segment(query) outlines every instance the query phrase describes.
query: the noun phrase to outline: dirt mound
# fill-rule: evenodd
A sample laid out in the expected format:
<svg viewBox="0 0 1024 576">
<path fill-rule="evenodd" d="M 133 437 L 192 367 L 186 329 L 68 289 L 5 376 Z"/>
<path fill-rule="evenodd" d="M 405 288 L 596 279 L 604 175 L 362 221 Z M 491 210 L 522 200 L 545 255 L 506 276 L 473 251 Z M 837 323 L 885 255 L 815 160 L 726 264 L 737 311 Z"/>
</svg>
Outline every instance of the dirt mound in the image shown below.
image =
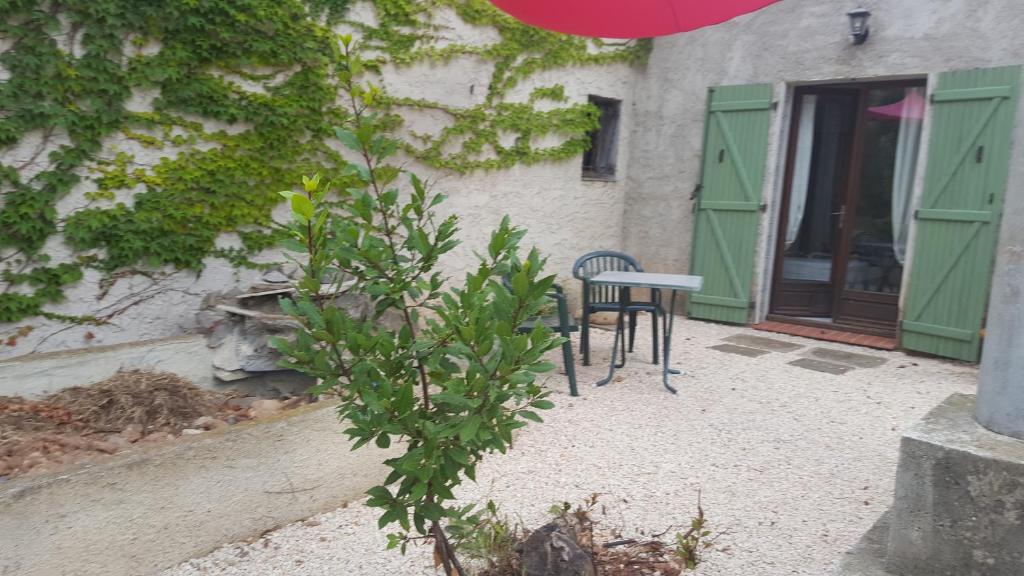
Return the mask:
<svg viewBox="0 0 1024 576">
<path fill-rule="evenodd" d="M 121 371 L 101 382 L 88 386 L 65 389 L 46 398 L 47 404 L 65 409 L 74 414 L 75 420 L 95 432 L 119 432 L 135 424 L 146 432 L 165 429 L 178 430 L 189 427 L 200 416 L 212 414 L 228 399 L 226 395 L 201 389 L 185 379 L 173 374 L 138 370 Z"/>
<path fill-rule="evenodd" d="M 168 440 L 182 434 L 197 434 L 247 420 L 265 418 L 306 403 L 308 398 L 269 399 L 256 397 L 241 397 L 205 390 L 174 374 L 134 370 L 122 371 L 97 384 L 66 389 L 38 401 L 15 397 L 0 397 L 0 482 L 9 477 L 52 471 L 72 463 L 118 452 L 134 444 Z"/>
</svg>

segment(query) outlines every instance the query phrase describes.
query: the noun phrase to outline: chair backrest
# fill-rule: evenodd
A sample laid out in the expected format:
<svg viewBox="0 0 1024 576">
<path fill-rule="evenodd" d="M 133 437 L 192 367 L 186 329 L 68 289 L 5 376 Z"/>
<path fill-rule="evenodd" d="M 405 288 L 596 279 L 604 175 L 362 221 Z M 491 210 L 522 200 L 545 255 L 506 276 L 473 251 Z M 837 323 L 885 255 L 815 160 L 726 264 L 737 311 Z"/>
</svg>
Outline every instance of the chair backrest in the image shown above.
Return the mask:
<svg viewBox="0 0 1024 576">
<path fill-rule="evenodd" d="M 573 266 L 573 276 L 582 281 L 587 285 L 586 280 L 604 271 L 627 271 L 644 272 L 637 260 L 628 254 L 614 251 L 596 251 L 584 255 L 577 259 Z M 607 286 L 594 286 L 590 285 L 588 293 L 588 300 L 590 304 L 603 303 L 614 303 L 619 301 L 619 288 Z"/>
</svg>

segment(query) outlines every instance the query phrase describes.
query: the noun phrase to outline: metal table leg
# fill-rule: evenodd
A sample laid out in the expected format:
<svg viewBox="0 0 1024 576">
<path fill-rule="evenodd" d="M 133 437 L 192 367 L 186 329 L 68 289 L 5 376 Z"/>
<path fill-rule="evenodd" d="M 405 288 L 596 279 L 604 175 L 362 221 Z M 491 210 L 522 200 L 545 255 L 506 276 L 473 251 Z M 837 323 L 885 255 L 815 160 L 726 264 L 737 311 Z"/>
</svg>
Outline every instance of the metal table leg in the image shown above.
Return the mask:
<svg viewBox="0 0 1024 576">
<path fill-rule="evenodd" d="M 667 326 L 664 331 L 663 358 L 663 386 L 675 395 L 678 391 L 668 383 L 668 374 L 683 374 L 683 372 L 670 367 L 670 361 L 671 339 L 673 328 L 677 291 L 672 290 L 670 308 L 667 320 Z"/>
<path fill-rule="evenodd" d="M 624 317 L 629 304 L 630 296 L 630 291 L 628 287 L 623 287 L 620 291 L 620 303 L 610 363 L 607 377 L 598 382 L 595 386 L 603 386 L 609 384 L 612 380 L 616 368 L 624 366 L 626 361 L 625 354 L 625 340 Z M 622 364 L 616 365 L 616 357 L 619 351 L 619 343 L 621 337 L 622 341 Z"/>
</svg>

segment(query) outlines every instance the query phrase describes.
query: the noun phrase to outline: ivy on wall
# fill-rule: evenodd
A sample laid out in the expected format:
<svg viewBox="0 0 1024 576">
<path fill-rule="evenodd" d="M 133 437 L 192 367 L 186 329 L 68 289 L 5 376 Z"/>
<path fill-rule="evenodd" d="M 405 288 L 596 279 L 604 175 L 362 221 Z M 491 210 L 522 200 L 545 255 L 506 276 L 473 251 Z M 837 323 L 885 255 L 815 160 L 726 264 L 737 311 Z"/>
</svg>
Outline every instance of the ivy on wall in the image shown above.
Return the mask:
<svg viewBox="0 0 1024 576">
<path fill-rule="evenodd" d="M 401 66 L 473 56 L 494 64 L 484 102 L 465 109 L 423 99 L 383 98 L 396 123 L 407 108 L 441 111 L 450 121 L 435 134 L 412 134 L 404 144 L 406 152 L 433 167 L 461 172 L 572 158 L 590 146 L 587 133 L 596 127 L 596 110 L 588 104 L 569 104 L 560 85 L 535 88 L 527 101 L 508 101 L 510 90 L 539 72 L 567 67 L 643 61 L 650 45 L 644 42 L 614 45 L 532 29 L 500 13 L 485 0 L 373 0 L 374 23 L 349 21 L 350 0 L 0 0 L 0 281 L 0 324 L 41 316 L 79 322 L 103 323 L 103 317 L 63 317 L 48 310 L 92 268 L 112 282 L 123 275 L 165 268 L 200 271 L 209 257 L 222 257 L 236 266 L 258 266 L 252 258 L 279 241 L 270 213 L 281 198 L 276 192 L 316 171 L 343 187 L 351 176 L 340 172 L 338 152 L 326 143 L 349 110 L 337 100 L 338 27 L 356 28 L 372 66 Z M 496 30 L 496 42 L 478 45 L 441 42 L 446 32 L 436 19 L 439 10 L 452 10 L 464 23 Z M 85 179 L 92 179 L 85 205 L 61 217 L 56 205 Z M 220 248 L 215 241 L 224 233 L 236 233 L 241 246 Z M 126 150 L 145 150 L 160 160 L 145 166 Z M 64 244 L 73 255 L 54 265 L 50 256 Z M 536 145 L 545 136 L 557 136 L 554 146 Z M 230 129 L 208 130 L 213 123 Z"/>
</svg>

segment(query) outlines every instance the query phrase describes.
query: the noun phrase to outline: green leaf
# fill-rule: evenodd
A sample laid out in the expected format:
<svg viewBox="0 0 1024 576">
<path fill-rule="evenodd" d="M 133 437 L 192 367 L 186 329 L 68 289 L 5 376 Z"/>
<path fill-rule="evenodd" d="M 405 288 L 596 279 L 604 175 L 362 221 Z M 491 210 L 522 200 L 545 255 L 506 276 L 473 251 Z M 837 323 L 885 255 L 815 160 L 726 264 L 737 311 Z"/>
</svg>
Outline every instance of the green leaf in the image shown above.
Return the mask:
<svg viewBox="0 0 1024 576">
<path fill-rule="evenodd" d="M 481 421 L 480 416 L 474 414 L 468 418 L 459 430 L 459 438 L 464 442 L 470 441 L 476 437 Z"/>
<path fill-rule="evenodd" d="M 420 510 L 426 519 L 432 521 L 437 521 L 441 519 L 445 512 L 444 508 L 435 503 L 426 503 L 420 507 Z"/>
<path fill-rule="evenodd" d="M 526 366 L 526 369 L 532 372 L 538 373 L 542 373 L 550 371 L 556 368 L 555 364 L 545 361 L 540 361 Z"/>
<path fill-rule="evenodd" d="M 522 417 L 522 418 L 536 422 L 540 423 L 544 421 L 539 415 L 534 412 L 526 410 L 522 410 L 517 413 Z"/>
<path fill-rule="evenodd" d="M 524 298 L 527 296 L 529 288 L 529 279 L 525 271 L 521 271 L 513 276 L 512 281 L 513 294 L 520 298 Z"/>
<path fill-rule="evenodd" d="M 334 130 L 336 137 L 348 148 L 357 152 L 362 152 L 363 149 L 361 144 L 355 134 L 341 127 L 335 127 Z"/>
<path fill-rule="evenodd" d="M 530 406 L 542 410 L 546 410 L 551 409 L 555 407 L 554 403 L 548 400 L 544 399 L 538 399 L 530 403 Z"/>
<path fill-rule="evenodd" d="M 315 212 L 315 209 L 311 201 L 306 197 L 299 194 L 292 194 L 290 201 L 292 210 L 295 214 L 303 217 L 307 221 L 312 220 Z"/>
<path fill-rule="evenodd" d="M 470 406 L 468 399 L 461 395 L 448 391 L 443 392 L 431 395 L 432 401 L 439 404 L 446 404 L 458 407 L 462 407 L 465 408 Z"/>
<path fill-rule="evenodd" d="M 409 496 L 410 500 L 414 501 L 418 501 L 422 499 L 425 495 L 428 488 L 428 484 L 424 482 L 417 482 L 413 487 L 410 492 Z"/>
</svg>

